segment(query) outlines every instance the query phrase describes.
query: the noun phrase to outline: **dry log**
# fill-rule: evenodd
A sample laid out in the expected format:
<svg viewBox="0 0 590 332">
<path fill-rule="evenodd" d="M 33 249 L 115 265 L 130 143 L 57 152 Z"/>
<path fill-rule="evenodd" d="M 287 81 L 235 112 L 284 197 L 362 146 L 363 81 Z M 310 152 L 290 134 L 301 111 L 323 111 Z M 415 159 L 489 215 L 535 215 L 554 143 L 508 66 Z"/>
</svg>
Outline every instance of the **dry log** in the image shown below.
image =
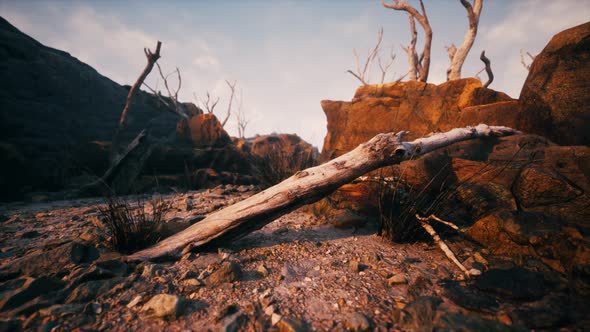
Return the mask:
<svg viewBox="0 0 590 332">
<path fill-rule="evenodd" d="M 142 250 L 129 256 L 129 260 L 150 260 L 166 258 L 177 258 L 190 249 L 207 244 L 238 238 L 262 227 L 280 216 L 290 212 L 303 205 L 317 201 L 331 193 L 339 187 L 370 171 L 389 165 L 396 164 L 461 141 L 483 137 L 513 135 L 519 131 L 505 127 L 481 124 L 475 127 L 459 128 L 409 142 L 402 141 L 407 132 L 380 134 L 349 152 L 324 164 L 301 171 L 280 183 L 242 201 L 208 215 L 205 219 L 147 249 Z"/>
</svg>

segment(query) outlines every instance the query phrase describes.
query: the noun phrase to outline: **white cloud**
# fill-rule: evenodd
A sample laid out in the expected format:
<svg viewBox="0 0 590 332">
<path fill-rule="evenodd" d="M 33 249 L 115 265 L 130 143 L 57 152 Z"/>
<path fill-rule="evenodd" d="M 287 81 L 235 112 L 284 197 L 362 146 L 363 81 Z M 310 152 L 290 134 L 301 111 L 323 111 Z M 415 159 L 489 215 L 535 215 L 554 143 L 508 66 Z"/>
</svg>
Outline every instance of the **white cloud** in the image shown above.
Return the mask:
<svg viewBox="0 0 590 332">
<path fill-rule="evenodd" d="M 205 69 L 209 69 L 216 68 L 219 66 L 220 62 L 216 57 L 209 55 L 202 55 L 204 56 L 199 56 L 194 58 L 192 63 L 200 68 Z"/>
</svg>

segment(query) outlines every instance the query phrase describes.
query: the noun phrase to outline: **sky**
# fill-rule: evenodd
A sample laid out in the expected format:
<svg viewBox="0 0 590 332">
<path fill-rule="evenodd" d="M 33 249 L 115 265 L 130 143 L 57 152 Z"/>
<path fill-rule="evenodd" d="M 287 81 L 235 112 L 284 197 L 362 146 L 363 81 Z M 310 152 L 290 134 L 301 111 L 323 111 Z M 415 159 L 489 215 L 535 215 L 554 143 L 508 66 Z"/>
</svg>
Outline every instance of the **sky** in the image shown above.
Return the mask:
<svg viewBox="0 0 590 332">
<path fill-rule="evenodd" d="M 392 48 L 397 57 L 385 81 L 392 81 L 407 72 L 407 58 L 402 48 L 410 39 L 408 19 L 405 13 L 384 8 L 378 0 L 307 0 L 293 1 L 271 0 L 221 0 L 175 1 L 127 0 L 65 1 L 0 0 L 0 15 L 24 32 L 46 45 L 66 51 L 118 83 L 132 85 L 145 65 L 144 46 L 154 50 L 157 40 L 162 41 L 160 64 L 166 73 L 178 67 L 182 74 L 182 88 L 179 95 L 181 101 L 193 102 L 203 100 L 207 91 L 222 99 L 215 110 L 219 118 L 224 117 L 230 95 L 225 80 L 237 80 L 237 92 L 242 101 L 242 109 L 249 121 L 245 134 L 295 133 L 321 149 L 326 131 L 326 119 L 320 105 L 321 100 L 351 100 L 360 83 L 345 70 L 356 68 L 352 49 L 357 49 L 362 59 L 374 44 L 380 26 L 384 29 L 382 54 L 386 58 Z M 517 99 L 528 72 L 520 62 L 520 49 L 537 55 L 555 33 L 590 20 L 590 0 L 485 0 L 483 6 L 477 38 L 463 68 L 463 77 L 473 76 L 483 68 L 478 56 L 483 49 L 492 62 L 495 79 L 490 88 L 502 91 Z M 468 26 L 466 11 L 457 0 L 424 0 L 433 32 L 429 83 L 444 83 L 449 62 L 445 47 L 453 43 L 460 46 Z M 150 86 L 164 87 L 155 70 L 146 81 Z M 231 135 L 238 135 L 236 119 L 232 116 L 225 128 Z M 378 71 L 376 67 L 370 83 L 378 83 Z M 419 29 L 418 50 L 423 46 Z M 419 2 L 409 0 L 415 7 Z"/>
</svg>

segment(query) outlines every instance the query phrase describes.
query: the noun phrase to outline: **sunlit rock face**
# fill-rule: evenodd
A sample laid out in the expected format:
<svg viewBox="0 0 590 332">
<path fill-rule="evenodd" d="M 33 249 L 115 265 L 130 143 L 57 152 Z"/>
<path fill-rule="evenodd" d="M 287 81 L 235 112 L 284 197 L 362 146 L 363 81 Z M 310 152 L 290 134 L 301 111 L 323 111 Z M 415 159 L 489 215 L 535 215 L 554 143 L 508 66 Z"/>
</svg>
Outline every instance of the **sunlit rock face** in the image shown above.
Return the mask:
<svg viewBox="0 0 590 332">
<path fill-rule="evenodd" d="M 590 137 L 590 22 L 560 32 L 555 35 L 541 53 L 537 55 L 530 68 L 530 72 L 521 92 L 520 99 L 526 117 L 521 120 L 522 129 L 545 136 L 558 144 L 567 145 L 590 145 Z"/>
<path fill-rule="evenodd" d="M 352 101 L 322 101 L 322 107 L 327 117 L 328 129 L 322 153 L 322 161 L 332 159 L 350 150 L 379 133 L 405 130 L 410 132 L 409 139 L 421 137 L 429 133 L 447 130 L 465 125 L 476 125 L 483 122 L 490 125 L 510 125 L 514 126 L 518 109 L 517 102 L 504 93 L 484 88 L 479 80 L 472 78 L 467 78 L 436 85 L 414 81 L 365 86 L 359 87 Z M 480 105 L 486 105 L 485 109 Z"/>
</svg>

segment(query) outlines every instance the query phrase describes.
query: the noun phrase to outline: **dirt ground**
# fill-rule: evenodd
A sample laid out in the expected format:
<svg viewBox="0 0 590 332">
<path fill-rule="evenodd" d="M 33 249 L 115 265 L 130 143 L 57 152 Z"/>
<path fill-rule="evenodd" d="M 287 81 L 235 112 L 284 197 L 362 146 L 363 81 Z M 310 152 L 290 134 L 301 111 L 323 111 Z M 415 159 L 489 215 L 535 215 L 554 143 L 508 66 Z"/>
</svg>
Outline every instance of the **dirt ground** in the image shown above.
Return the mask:
<svg viewBox="0 0 590 332">
<path fill-rule="evenodd" d="M 520 313 L 526 305 L 535 310 L 554 295 L 546 292 L 525 301 L 505 300 L 504 295 L 483 293 L 471 284 L 434 244 L 424 243 L 395 244 L 376 235 L 377 225 L 372 222 L 358 228 L 336 228 L 323 216 L 317 217 L 302 209 L 281 217 L 259 230 L 224 247 L 186 254 L 177 262 L 131 263 L 104 245 L 108 236 L 99 217 L 98 206 L 104 202 L 100 199 L 81 199 L 72 201 L 8 204 L 0 207 L 2 218 L 0 237 L 0 330 L 87 331 L 91 330 L 114 331 L 200 331 L 275 330 L 280 331 L 335 330 L 380 331 L 403 330 L 520 330 L 527 320 Z M 175 207 L 166 216 L 170 223 L 181 223 L 252 195 L 253 190 L 218 189 L 164 196 Z M 474 267 L 485 270 L 494 266 L 507 267 L 500 259 L 490 263 L 486 258 L 486 251 L 461 240 L 448 243 L 468 269 Z"/>
</svg>

